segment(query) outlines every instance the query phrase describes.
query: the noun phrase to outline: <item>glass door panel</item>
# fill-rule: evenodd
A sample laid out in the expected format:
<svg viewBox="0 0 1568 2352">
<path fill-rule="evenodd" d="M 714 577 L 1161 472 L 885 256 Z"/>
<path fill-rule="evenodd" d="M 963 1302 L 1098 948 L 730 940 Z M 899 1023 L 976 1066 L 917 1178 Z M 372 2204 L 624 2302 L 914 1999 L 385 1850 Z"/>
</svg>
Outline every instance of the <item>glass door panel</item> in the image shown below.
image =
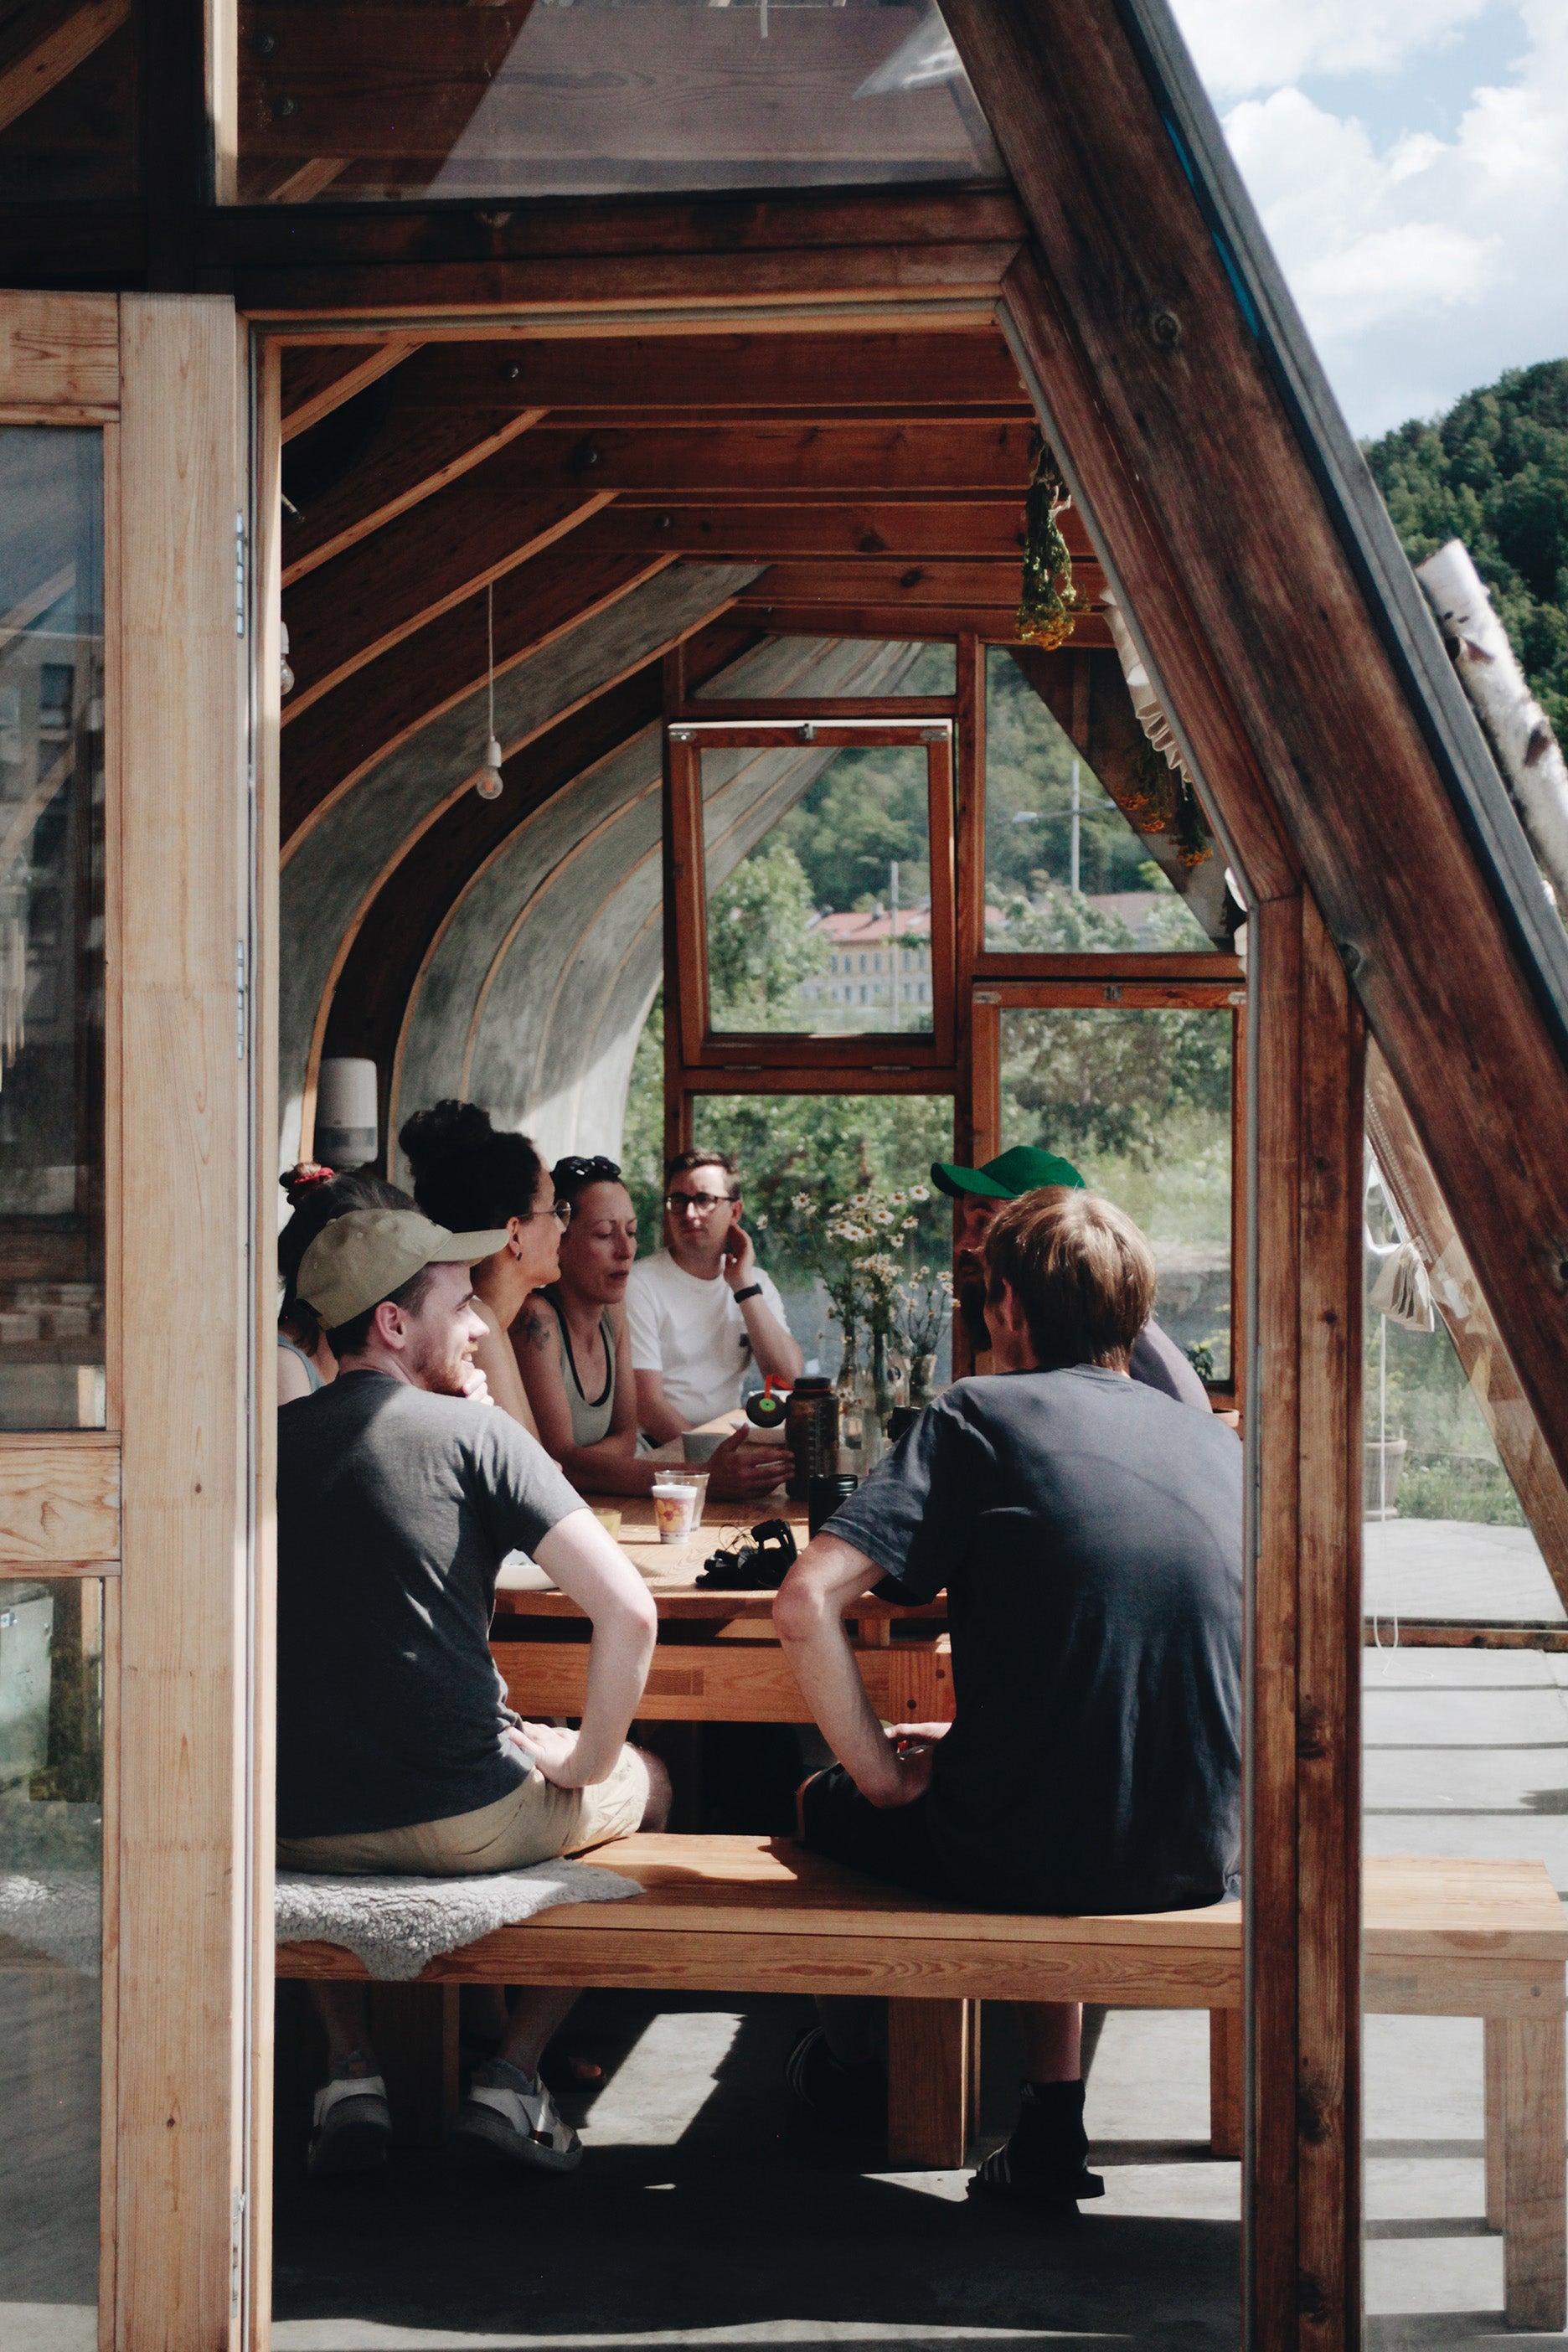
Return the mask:
<svg viewBox="0 0 1568 2352">
<path fill-rule="evenodd" d="M 104 1425 L 103 436 L 94 428 L 0 426 L 0 1429 L 39 1430 Z"/>
</svg>

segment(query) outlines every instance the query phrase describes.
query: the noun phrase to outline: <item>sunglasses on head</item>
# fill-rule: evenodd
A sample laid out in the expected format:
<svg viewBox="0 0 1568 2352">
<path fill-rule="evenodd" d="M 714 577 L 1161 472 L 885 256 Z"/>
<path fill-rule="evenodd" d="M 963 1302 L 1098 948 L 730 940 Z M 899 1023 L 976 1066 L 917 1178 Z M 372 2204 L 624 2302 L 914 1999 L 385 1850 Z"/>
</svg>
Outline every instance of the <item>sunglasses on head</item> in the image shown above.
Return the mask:
<svg viewBox="0 0 1568 2352">
<path fill-rule="evenodd" d="M 592 1181 L 619 1181 L 621 1173 L 620 1164 L 603 1155 L 589 1156 L 569 1155 L 556 1163 L 552 1175 L 555 1183 Z"/>
</svg>

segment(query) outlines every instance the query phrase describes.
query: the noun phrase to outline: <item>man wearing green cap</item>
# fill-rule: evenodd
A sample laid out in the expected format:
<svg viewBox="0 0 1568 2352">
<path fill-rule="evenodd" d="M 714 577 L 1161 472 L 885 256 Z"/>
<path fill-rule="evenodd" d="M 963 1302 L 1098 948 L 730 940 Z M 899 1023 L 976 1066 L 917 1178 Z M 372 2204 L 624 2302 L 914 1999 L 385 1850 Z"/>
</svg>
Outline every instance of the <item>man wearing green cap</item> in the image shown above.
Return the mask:
<svg viewBox="0 0 1568 2352">
<path fill-rule="evenodd" d="M 534 1438 L 491 1402 L 473 1354 L 487 1328 L 476 1310 L 470 1266 L 507 1245 L 504 1231 L 453 1234 L 410 1208 L 354 1211 L 327 1224 L 304 1253 L 297 1290 L 319 1314 L 340 1369 L 335 1381 L 280 1409 L 278 1450 L 278 1864 L 336 1874 L 464 1875 L 520 1868 L 664 1822 L 668 1796 L 663 1769 L 626 1744 L 657 1636 L 657 1615 L 642 1579 Z M 498 1570 L 511 1549 L 525 1550 L 588 1615 L 593 1628 L 585 1706 L 576 1731 L 521 1721 L 510 1709 L 488 1645 Z M 476 2069 L 454 2135 L 510 2162 L 563 2172 L 579 2161 L 580 2144 L 538 2076 L 540 2055 L 574 1996 L 536 1988 L 520 1995 L 497 2057 Z M 311 2172 L 355 2171 L 384 2163 L 392 2120 L 366 2032 L 363 1988 L 318 1988 L 332 2071 L 315 2100 Z"/>
<path fill-rule="evenodd" d="M 1001 1206 L 1041 1188 L 1084 1189 L 1084 1178 L 1068 1160 L 1034 1147 L 1016 1146 L 975 1170 L 935 1161 L 930 1170 L 933 1186 L 960 1202 L 954 1271 L 955 1300 L 963 1328 L 975 1355 L 989 1351 L 993 1343 L 985 1320 L 984 1237 Z M 1202 1381 L 1184 1353 L 1151 1316 L 1134 1345 L 1129 1365 L 1130 1377 L 1207 1412 L 1212 1407 Z"/>
</svg>

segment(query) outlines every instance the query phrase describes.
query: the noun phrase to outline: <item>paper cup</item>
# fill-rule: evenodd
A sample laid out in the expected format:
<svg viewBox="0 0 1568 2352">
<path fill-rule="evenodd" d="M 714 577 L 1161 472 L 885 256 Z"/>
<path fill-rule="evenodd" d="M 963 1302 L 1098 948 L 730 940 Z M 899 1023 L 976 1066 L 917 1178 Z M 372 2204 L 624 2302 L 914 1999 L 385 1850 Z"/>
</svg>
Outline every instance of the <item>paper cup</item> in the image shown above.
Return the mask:
<svg viewBox="0 0 1568 2352">
<path fill-rule="evenodd" d="M 661 1479 L 651 1488 L 657 1531 L 661 1544 L 683 1544 L 689 1539 L 696 1526 L 699 1496 L 693 1484 Z"/>
</svg>

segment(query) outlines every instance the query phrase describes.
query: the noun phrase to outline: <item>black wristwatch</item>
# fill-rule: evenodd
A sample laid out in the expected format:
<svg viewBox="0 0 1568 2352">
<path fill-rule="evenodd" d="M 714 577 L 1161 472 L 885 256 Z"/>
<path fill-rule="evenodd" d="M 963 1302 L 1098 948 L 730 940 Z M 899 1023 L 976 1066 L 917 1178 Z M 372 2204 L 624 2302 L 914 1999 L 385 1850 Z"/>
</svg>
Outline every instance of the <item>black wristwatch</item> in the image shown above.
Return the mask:
<svg viewBox="0 0 1568 2352">
<path fill-rule="evenodd" d="M 759 1282 L 755 1282 L 736 1291 L 732 1295 L 737 1303 L 741 1303 L 748 1299 L 761 1296 L 763 1292 L 763 1285 Z"/>
</svg>

